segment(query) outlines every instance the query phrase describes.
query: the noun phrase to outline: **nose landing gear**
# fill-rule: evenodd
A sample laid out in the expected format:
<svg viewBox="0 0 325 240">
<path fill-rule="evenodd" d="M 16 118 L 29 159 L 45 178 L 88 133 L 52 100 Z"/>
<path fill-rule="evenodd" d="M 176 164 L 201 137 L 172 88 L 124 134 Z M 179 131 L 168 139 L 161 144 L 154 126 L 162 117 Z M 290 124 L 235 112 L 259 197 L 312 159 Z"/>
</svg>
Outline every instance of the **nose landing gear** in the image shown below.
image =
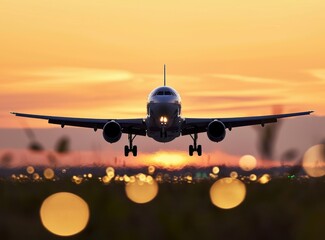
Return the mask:
<svg viewBox="0 0 325 240">
<path fill-rule="evenodd" d="M 133 141 L 137 135 L 133 135 L 129 133 L 128 136 L 129 146 L 127 145 L 125 145 L 124 150 L 124 155 L 127 157 L 128 156 L 131 151 L 133 155 L 135 158 L 137 155 L 137 147 L 135 144 L 133 147 Z"/>
<path fill-rule="evenodd" d="M 194 133 L 194 137 L 191 133 L 190 135 L 193 140 L 193 145 L 189 145 L 189 155 L 192 156 L 193 156 L 193 153 L 196 152 L 197 152 L 198 156 L 201 156 L 202 154 L 202 147 L 201 145 L 197 145 L 198 134 L 196 133 Z"/>
</svg>

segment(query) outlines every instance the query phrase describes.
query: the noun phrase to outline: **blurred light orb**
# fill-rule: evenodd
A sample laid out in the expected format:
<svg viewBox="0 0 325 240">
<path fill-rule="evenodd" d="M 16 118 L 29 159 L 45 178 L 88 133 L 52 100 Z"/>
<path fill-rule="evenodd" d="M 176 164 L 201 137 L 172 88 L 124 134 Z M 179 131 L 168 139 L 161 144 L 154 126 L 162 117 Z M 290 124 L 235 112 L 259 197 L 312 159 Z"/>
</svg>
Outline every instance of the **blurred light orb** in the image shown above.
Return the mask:
<svg viewBox="0 0 325 240">
<path fill-rule="evenodd" d="M 240 180 L 227 177 L 228 178 L 223 178 L 217 181 L 211 186 L 210 191 L 210 198 L 213 204 L 218 207 L 224 209 L 230 209 L 236 207 L 242 203 L 245 198 L 246 194 L 246 188 L 245 184 L 241 181 Z"/>
<path fill-rule="evenodd" d="M 321 177 L 325 175 L 325 145 L 323 144 L 319 144 L 309 148 L 305 153 L 303 157 L 303 162 L 302 164 L 305 171 L 309 176 L 314 177 Z"/>
<path fill-rule="evenodd" d="M 238 173 L 234 171 L 233 170 L 230 174 L 230 177 L 234 179 L 238 178 Z"/>
<path fill-rule="evenodd" d="M 255 157 L 251 155 L 245 155 L 241 157 L 239 161 L 239 165 L 241 169 L 245 171 L 249 171 L 253 170 L 256 166 L 257 165 L 257 161 Z"/>
<path fill-rule="evenodd" d="M 147 203 L 151 201 L 157 196 L 158 192 L 158 184 L 151 176 L 147 178 L 145 175 L 143 180 L 139 179 L 141 178 L 136 178 L 133 182 L 131 181 L 127 183 L 126 184 L 125 189 L 127 197 L 132 201 L 136 203 L 141 204 Z"/>
<path fill-rule="evenodd" d="M 46 168 L 43 173 L 44 177 L 49 180 L 53 178 L 54 178 L 55 175 L 54 171 L 50 168 Z"/>
<path fill-rule="evenodd" d="M 141 173 L 137 175 L 138 179 L 142 182 L 144 182 L 146 179 L 146 175 L 142 173 Z"/>
<path fill-rule="evenodd" d="M 259 183 L 264 184 L 268 183 L 271 179 L 271 176 L 268 174 L 264 174 L 259 178 L 258 182 L 259 180 Z"/>
<path fill-rule="evenodd" d="M 220 170 L 219 167 L 216 166 L 212 168 L 212 173 L 216 175 L 217 174 L 218 174 Z"/>
<path fill-rule="evenodd" d="M 80 176 L 75 176 L 75 174 L 72 178 L 72 182 L 76 183 L 78 185 L 82 183 L 83 182 L 83 178 Z"/>
<path fill-rule="evenodd" d="M 256 181 L 257 180 L 257 176 L 255 174 L 251 174 L 249 177 L 250 181 Z"/>
<path fill-rule="evenodd" d="M 102 177 L 102 181 L 104 184 L 108 184 L 111 180 L 112 179 L 107 176 L 104 176 Z"/>
<path fill-rule="evenodd" d="M 149 174 L 153 174 L 155 171 L 155 167 L 153 166 L 149 166 L 148 168 L 148 172 Z"/>
<path fill-rule="evenodd" d="M 130 182 L 133 182 L 131 183 L 135 182 L 136 179 L 135 176 L 131 176 L 130 178 Z"/>
<path fill-rule="evenodd" d="M 109 178 L 113 178 L 115 176 L 115 172 L 114 168 L 111 167 L 107 167 L 106 169 L 106 173 Z"/>
<path fill-rule="evenodd" d="M 35 180 L 39 180 L 40 178 L 40 177 L 38 173 L 34 173 L 33 176 L 34 181 Z"/>
<path fill-rule="evenodd" d="M 56 193 L 46 198 L 42 204 L 40 211 L 40 215 L 43 226 L 49 231 L 54 234 L 61 236 L 69 236 L 74 235 L 82 231 L 86 226 L 88 222 L 89 218 L 89 208 L 87 204 L 83 199 L 76 195 L 71 193 L 65 192 L 59 192 L 61 193 Z"/>
<path fill-rule="evenodd" d="M 26 169 L 26 170 L 28 174 L 32 174 L 36 171 L 35 170 L 33 166 L 28 166 Z"/>
</svg>

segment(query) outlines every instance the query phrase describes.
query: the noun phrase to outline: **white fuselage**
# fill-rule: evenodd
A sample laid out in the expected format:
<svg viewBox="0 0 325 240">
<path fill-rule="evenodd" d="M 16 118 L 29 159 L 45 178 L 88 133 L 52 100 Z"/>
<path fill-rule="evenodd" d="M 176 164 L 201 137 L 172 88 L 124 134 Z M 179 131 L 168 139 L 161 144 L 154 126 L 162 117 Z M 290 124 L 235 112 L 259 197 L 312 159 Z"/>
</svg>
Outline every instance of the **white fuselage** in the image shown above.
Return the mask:
<svg viewBox="0 0 325 240">
<path fill-rule="evenodd" d="M 181 131 L 181 127 L 183 120 L 180 115 L 181 115 L 181 99 L 178 93 L 173 88 L 164 86 L 165 87 L 159 87 L 153 90 L 149 95 L 147 105 L 147 116 L 146 120 L 147 130 L 147 136 L 150 137 L 159 142 L 168 142 L 180 136 Z"/>
</svg>

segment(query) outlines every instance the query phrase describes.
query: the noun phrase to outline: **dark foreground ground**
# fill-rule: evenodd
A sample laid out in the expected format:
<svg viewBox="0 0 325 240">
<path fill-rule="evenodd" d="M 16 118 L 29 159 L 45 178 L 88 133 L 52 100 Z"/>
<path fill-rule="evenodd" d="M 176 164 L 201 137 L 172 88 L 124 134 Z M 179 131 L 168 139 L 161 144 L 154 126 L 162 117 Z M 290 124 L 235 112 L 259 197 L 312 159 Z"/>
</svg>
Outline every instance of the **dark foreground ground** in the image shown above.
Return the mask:
<svg viewBox="0 0 325 240">
<path fill-rule="evenodd" d="M 114 182 L 108 185 L 104 185 L 96 181 L 90 181 L 77 185 L 67 180 L 62 180 L 58 182 L 21 182 L 0 181 L 0 239 L 58 239 L 59 237 L 50 233 L 42 226 L 39 215 L 39 210 L 43 200 L 51 194 L 62 191 L 72 192 L 83 198 L 89 205 L 91 214 L 88 225 L 84 231 L 67 239 L 265 239 L 325 239 L 325 181 L 323 177 L 318 179 L 275 179 L 264 185 L 254 182 L 247 185 L 247 195 L 243 203 L 237 207 L 229 210 L 220 209 L 211 204 L 209 190 L 213 182 L 209 180 L 193 183 L 165 183 L 159 184 L 159 194 L 152 202 L 140 205 L 132 202 L 125 195 L 124 184 Z"/>
</svg>

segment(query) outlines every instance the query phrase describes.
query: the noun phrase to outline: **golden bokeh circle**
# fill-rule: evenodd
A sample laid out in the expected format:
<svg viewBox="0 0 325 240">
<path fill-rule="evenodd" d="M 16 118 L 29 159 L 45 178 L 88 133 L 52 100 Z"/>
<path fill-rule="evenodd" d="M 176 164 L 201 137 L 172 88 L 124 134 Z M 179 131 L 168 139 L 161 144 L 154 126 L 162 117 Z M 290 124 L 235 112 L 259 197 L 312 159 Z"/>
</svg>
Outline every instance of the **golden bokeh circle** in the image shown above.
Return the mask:
<svg viewBox="0 0 325 240">
<path fill-rule="evenodd" d="M 149 174 L 153 174 L 155 171 L 155 167 L 151 165 L 151 166 L 148 167 L 148 172 Z"/>
<path fill-rule="evenodd" d="M 302 164 L 305 171 L 309 176 L 314 177 L 321 177 L 325 175 L 325 145 L 323 144 L 319 144 L 309 148 L 305 153 L 303 159 L 303 164 Z"/>
<path fill-rule="evenodd" d="M 55 175 L 54 171 L 50 168 L 46 168 L 43 173 L 44 177 L 49 180 L 53 178 L 54 178 Z"/>
<path fill-rule="evenodd" d="M 125 189 L 127 197 L 132 201 L 136 203 L 143 204 L 151 201 L 155 198 L 158 193 L 158 185 L 156 181 L 150 176 L 147 179 L 145 176 L 143 180 L 141 180 L 138 178 L 135 179 L 135 181 L 131 181 L 126 184 Z M 142 179 L 143 176 L 141 174 L 141 179 Z"/>
<path fill-rule="evenodd" d="M 251 174 L 249 177 L 250 181 L 256 181 L 257 180 L 257 176 L 255 174 Z"/>
<path fill-rule="evenodd" d="M 256 158 L 254 156 L 250 155 L 245 155 L 241 157 L 239 161 L 239 165 L 242 170 L 246 171 L 250 171 L 254 169 L 256 167 L 257 163 Z"/>
<path fill-rule="evenodd" d="M 268 174 L 264 174 L 259 178 L 258 182 L 262 184 L 266 184 L 267 183 L 271 180 L 271 176 Z"/>
<path fill-rule="evenodd" d="M 88 222 L 89 218 L 89 208 L 87 203 L 83 199 L 76 195 L 68 192 L 60 192 L 52 195 L 45 199 L 42 204 L 40 211 L 40 215 L 43 226 L 49 231 L 54 234 L 61 236 L 69 236 L 74 235 L 82 231 L 86 226 Z"/>
<path fill-rule="evenodd" d="M 218 174 L 220 170 L 218 166 L 214 166 L 212 169 L 212 173 L 214 174 Z"/>
<path fill-rule="evenodd" d="M 26 169 L 26 170 L 28 174 L 32 174 L 36 171 L 35 170 L 33 166 L 28 166 Z"/>
<path fill-rule="evenodd" d="M 218 207 L 224 209 L 230 209 L 235 207 L 241 204 L 245 198 L 246 194 L 246 187 L 245 185 L 242 181 L 228 177 L 227 178 L 223 178 L 217 181 L 211 186 L 210 191 L 210 198 L 213 204 Z"/>
<path fill-rule="evenodd" d="M 230 177 L 234 179 L 238 178 L 238 173 L 235 171 L 233 171 L 230 173 Z"/>
</svg>

